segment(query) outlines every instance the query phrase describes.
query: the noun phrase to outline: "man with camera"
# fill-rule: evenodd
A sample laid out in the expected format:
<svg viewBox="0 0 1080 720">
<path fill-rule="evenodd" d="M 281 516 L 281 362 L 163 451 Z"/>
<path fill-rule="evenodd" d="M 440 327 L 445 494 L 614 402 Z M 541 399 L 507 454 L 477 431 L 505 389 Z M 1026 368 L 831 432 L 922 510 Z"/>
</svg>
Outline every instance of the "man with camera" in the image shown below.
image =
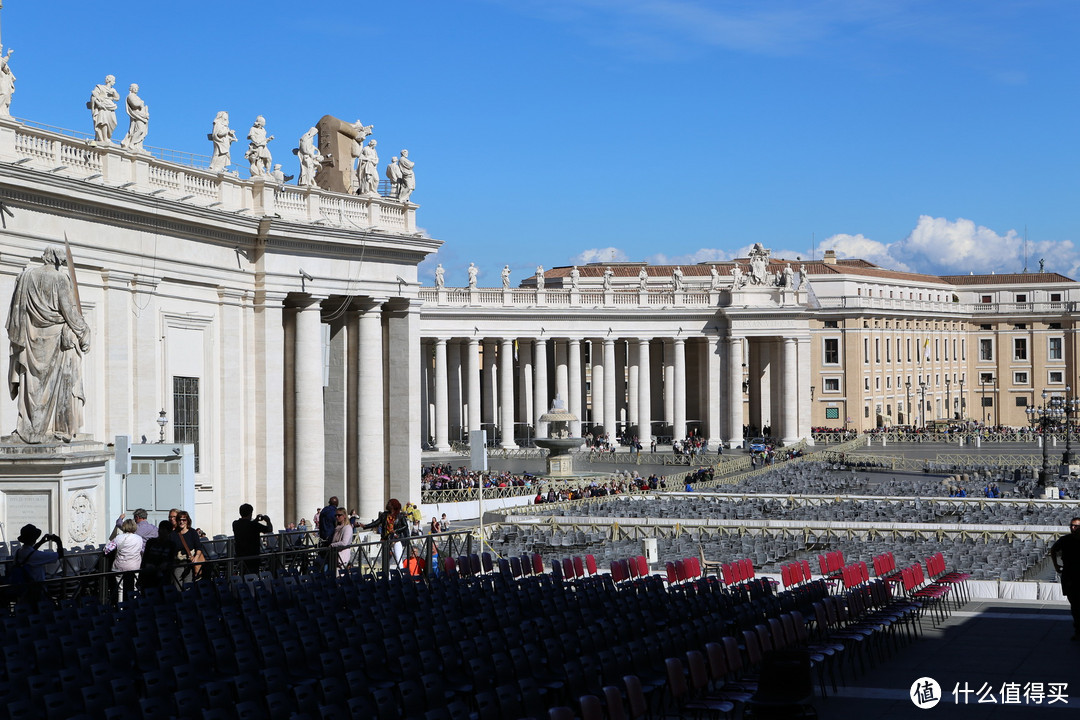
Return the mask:
<svg viewBox="0 0 1080 720">
<path fill-rule="evenodd" d="M 32 524 L 26 524 L 21 530 L 17 540 L 22 544 L 15 552 L 10 578 L 10 582 L 19 600 L 34 606 L 44 595 L 42 584 L 45 580 L 45 568 L 62 560 L 64 556 L 64 549 L 61 538 L 54 534 L 47 533 L 43 535 L 41 530 Z M 41 550 L 40 546 L 51 541 L 57 546 L 55 551 Z"/>
<path fill-rule="evenodd" d="M 270 518 L 261 514 L 252 518 L 253 508 L 251 504 L 245 503 L 239 507 L 240 518 L 233 522 L 234 548 L 234 557 L 242 559 L 242 574 L 257 574 L 259 570 L 259 555 L 261 547 L 261 534 L 274 532 Z"/>
</svg>

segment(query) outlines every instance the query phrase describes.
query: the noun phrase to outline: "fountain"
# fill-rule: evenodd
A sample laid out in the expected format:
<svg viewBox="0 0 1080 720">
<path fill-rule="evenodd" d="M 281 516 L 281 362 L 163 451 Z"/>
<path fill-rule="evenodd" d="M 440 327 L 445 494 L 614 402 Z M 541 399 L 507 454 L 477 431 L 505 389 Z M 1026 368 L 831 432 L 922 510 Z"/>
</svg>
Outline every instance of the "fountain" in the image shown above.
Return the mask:
<svg viewBox="0 0 1080 720">
<path fill-rule="evenodd" d="M 574 476 L 572 451 L 580 447 L 585 441 L 579 437 L 570 437 L 569 423 L 579 418 L 568 412 L 562 399 L 557 395 L 550 410 L 539 418 L 541 422 L 548 422 L 549 437 L 535 439 L 535 445 L 548 449 L 547 464 L 548 476 L 554 478 L 568 478 Z"/>
</svg>

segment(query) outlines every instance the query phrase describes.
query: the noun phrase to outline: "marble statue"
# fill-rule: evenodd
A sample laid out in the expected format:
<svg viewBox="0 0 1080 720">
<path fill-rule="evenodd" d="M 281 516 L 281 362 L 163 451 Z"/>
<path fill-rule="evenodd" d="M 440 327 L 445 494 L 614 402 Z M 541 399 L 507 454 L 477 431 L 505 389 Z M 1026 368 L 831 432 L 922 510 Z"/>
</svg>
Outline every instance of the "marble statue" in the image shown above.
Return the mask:
<svg viewBox="0 0 1080 720">
<path fill-rule="evenodd" d="M 612 288 L 612 280 L 614 275 L 613 271 L 610 267 L 606 267 L 603 274 L 603 289 L 606 291 L 610 291 Z"/>
<path fill-rule="evenodd" d="M 121 147 L 130 150 L 144 152 L 143 143 L 147 135 L 148 130 L 149 110 L 147 105 L 138 97 L 139 85 L 134 83 L 129 86 L 129 93 L 126 99 L 126 108 L 130 121 L 128 132 L 121 141 Z"/>
<path fill-rule="evenodd" d="M 644 266 L 639 271 L 638 277 L 640 290 L 646 290 L 648 281 L 648 274 Z"/>
<path fill-rule="evenodd" d="M 361 151 L 358 160 L 357 172 L 358 182 L 358 194 L 377 197 L 379 180 L 378 175 L 378 155 L 376 151 L 377 141 L 372 138 Z"/>
<path fill-rule="evenodd" d="M 720 282 L 720 276 L 715 264 L 710 267 L 710 289 L 715 290 L 719 288 Z"/>
<path fill-rule="evenodd" d="M 750 258 L 750 265 L 749 284 L 762 285 L 768 284 L 770 277 L 767 269 L 770 256 L 770 251 L 765 249 L 760 243 L 755 243 L 749 254 Z"/>
<path fill-rule="evenodd" d="M 385 169 L 385 176 L 390 181 L 391 187 L 391 196 L 395 198 L 398 196 L 399 188 L 402 178 L 401 169 L 398 156 L 393 156 L 390 162 Z"/>
<path fill-rule="evenodd" d="M 229 126 L 229 117 L 227 111 L 219 111 L 215 117 L 213 124 L 212 132 L 206 137 L 212 142 L 212 156 L 209 168 L 212 172 L 225 172 L 227 167 L 231 162 L 231 143 L 238 141 L 236 136 Z"/>
<path fill-rule="evenodd" d="M 782 271 L 782 275 L 780 281 L 780 286 L 787 288 L 794 288 L 794 272 L 790 263 L 786 263 Z"/>
<path fill-rule="evenodd" d="M 118 91 L 114 89 L 115 79 L 114 75 L 107 75 L 104 82 L 93 89 L 90 101 L 86 104 L 92 115 L 96 142 L 110 144 L 113 132 L 117 124 L 116 112 L 117 102 L 120 98 Z"/>
<path fill-rule="evenodd" d="M 293 175 L 286 175 L 282 170 L 282 164 L 275 164 L 270 175 L 274 182 L 281 184 L 284 184 L 293 178 Z"/>
<path fill-rule="evenodd" d="M 14 84 L 16 79 L 11 70 L 9 63 L 13 50 L 9 49 L 6 55 L 0 55 L 0 116 L 10 116 L 10 106 L 15 89 Z M 0 50 L 2 50 L 3 45 L 0 45 Z"/>
<path fill-rule="evenodd" d="M 82 423 L 82 411 L 85 401 L 82 379 L 82 357 L 89 349 L 90 330 L 83 317 L 75 296 L 72 280 L 65 268 L 65 252 L 60 248 L 50 245 L 41 257 L 45 264 L 24 270 L 16 280 L 6 327 L 10 343 L 9 389 L 18 406 L 18 418 L 14 438 L 30 444 L 39 444 L 59 439 L 69 442 L 78 432 Z"/>
<path fill-rule="evenodd" d="M 732 290 L 739 290 L 747 284 L 747 279 L 739 265 L 735 264 L 733 267 L 732 274 L 733 281 L 732 286 Z"/>
<path fill-rule="evenodd" d="M 440 262 L 437 266 L 435 270 L 435 284 L 436 288 L 442 289 L 445 285 L 445 271 L 443 267 Z"/>
<path fill-rule="evenodd" d="M 571 288 L 575 290 L 579 289 L 581 273 L 576 265 L 571 268 L 570 275 Z"/>
<path fill-rule="evenodd" d="M 364 125 L 358 120 L 351 123 L 330 115 L 325 115 L 317 122 L 318 142 L 318 149 L 323 159 L 316 172 L 315 184 L 323 189 L 343 193 L 355 193 L 360 189 L 355 166 L 362 153 L 364 140 L 373 132 L 373 125 Z"/>
<path fill-rule="evenodd" d="M 536 286 L 538 290 L 543 290 L 545 285 L 545 273 L 544 269 L 542 265 L 538 265 L 536 269 Z"/>
<path fill-rule="evenodd" d="M 468 270 L 468 287 L 471 289 L 475 289 L 477 286 L 477 281 L 478 269 L 471 261 Z"/>
<path fill-rule="evenodd" d="M 1039 273 L 1044 273 L 1045 271 L 1045 259 L 1040 258 L 1039 263 Z"/>
<path fill-rule="evenodd" d="M 807 275 L 807 271 L 804 264 L 800 263 L 798 274 L 798 280 L 794 290 L 800 290 L 808 281 Z"/>
<path fill-rule="evenodd" d="M 413 168 L 415 163 L 409 159 L 408 150 L 404 149 L 401 152 L 398 164 L 400 171 L 400 179 L 398 187 L 397 199 L 403 202 L 408 202 L 412 193 L 415 189 L 415 178 Z"/>
<path fill-rule="evenodd" d="M 673 286 L 676 291 L 683 289 L 684 276 L 680 266 L 676 266 L 673 271 L 673 275 L 672 280 Z"/>
<path fill-rule="evenodd" d="M 501 272 L 502 286 L 504 290 L 510 289 L 510 277 L 511 273 L 510 269 L 508 265 L 504 265 L 504 267 Z"/>
<path fill-rule="evenodd" d="M 293 151 L 298 157 L 300 164 L 300 173 L 298 181 L 298 186 L 309 187 L 315 185 L 316 174 L 324 158 L 316 145 L 315 137 L 318 131 L 312 126 L 300 139 L 297 148 Z"/>
<path fill-rule="evenodd" d="M 269 175 L 272 161 L 272 156 L 268 148 L 268 143 L 274 139 L 273 135 L 268 136 L 265 127 L 265 118 L 258 115 L 247 136 L 249 143 L 249 147 L 244 156 L 249 162 L 249 169 L 251 177 Z"/>
</svg>

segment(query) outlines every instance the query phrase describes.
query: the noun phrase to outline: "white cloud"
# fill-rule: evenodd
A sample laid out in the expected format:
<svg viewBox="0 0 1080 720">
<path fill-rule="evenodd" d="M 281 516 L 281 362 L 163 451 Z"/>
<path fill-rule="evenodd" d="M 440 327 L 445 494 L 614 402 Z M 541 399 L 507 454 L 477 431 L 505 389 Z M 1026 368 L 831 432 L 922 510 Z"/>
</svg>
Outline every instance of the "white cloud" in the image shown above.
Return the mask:
<svg viewBox="0 0 1080 720">
<path fill-rule="evenodd" d="M 1080 256 L 1071 240 L 1030 242 L 1025 264 L 1023 237 L 1011 229 L 1002 234 L 963 218 L 952 220 L 924 215 L 919 217 L 916 226 L 904 239 L 891 243 L 884 243 L 859 235 L 837 234 L 821 242 L 821 249 L 834 249 L 839 257 L 864 259 L 886 268 L 930 274 L 950 274 L 1020 272 L 1027 266 L 1030 271 L 1037 270 L 1039 257 L 1047 260 L 1046 270 L 1075 277 L 1080 264 Z"/>
<path fill-rule="evenodd" d="M 597 262 L 624 262 L 628 261 L 628 257 L 625 252 L 618 248 L 612 247 L 587 249 L 571 259 L 572 264 L 581 265 Z"/>
</svg>

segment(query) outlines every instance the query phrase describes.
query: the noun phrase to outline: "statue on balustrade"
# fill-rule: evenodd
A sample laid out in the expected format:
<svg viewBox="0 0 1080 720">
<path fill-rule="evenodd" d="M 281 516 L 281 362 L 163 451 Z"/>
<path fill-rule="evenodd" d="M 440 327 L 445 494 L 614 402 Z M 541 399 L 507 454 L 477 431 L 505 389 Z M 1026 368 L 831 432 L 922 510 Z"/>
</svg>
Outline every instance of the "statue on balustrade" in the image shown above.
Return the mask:
<svg viewBox="0 0 1080 720">
<path fill-rule="evenodd" d="M 402 149 L 398 163 L 400 176 L 396 198 L 402 202 L 408 202 L 412 193 L 415 189 L 414 162 L 409 159 L 409 154 L 407 149 Z"/>
<path fill-rule="evenodd" d="M 300 174 L 298 182 L 298 186 L 310 187 L 316 184 L 316 174 L 324 159 L 316 145 L 315 137 L 317 133 L 317 128 L 313 127 L 302 135 L 297 146 L 292 152 L 297 155 L 300 165 Z"/>
<path fill-rule="evenodd" d="M 786 263 L 782 271 L 782 275 L 779 283 L 781 287 L 788 288 L 794 288 L 794 272 L 790 263 Z"/>
<path fill-rule="evenodd" d="M 445 272 L 443 267 L 440 262 L 437 266 L 435 270 L 435 284 L 436 288 L 441 289 L 444 287 L 445 281 Z"/>
<path fill-rule="evenodd" d="M 130 120 L 128 132 L 121 141 L 121 147 L 138 152 L 144 152 L 143 144 L 148 132 L 149 109 L 145 102 L 138 97 L 139 85 L 134 83 L 129 86 L 129 93 L 126 99 L 126 110 Z"/>
<path fill-rule="evenodd" d="M 468 287 L 471 289 L 475 289 L 477 286 L 477 281 L 478 269 L 471 261 L 468 270 Z"/>
<path fill-rule="evenodd" d="M 747 283 L 747 278 L 740 267 L 737 263 L 733 265 L 732 275 L 733 281 L 731 290 L 738 290 L 744 287 Z"/>
<path fill-rule="evenodd" d="M 6 327 L 10 343 L 9 390 L 18 407 L 17 427 L 11 440 L 34 444 L 72 440 L 81 427 L 83 406 L 85 402 L 82 377 L 82 357 L 89 349 L 90 330 L 82 315 L 74 289 L 73 278 L 65 268 L 65 253 L 61 248 L 49 246 L 41 257 L 44 264 L 26 269 L 17 278 Z"/>
<path fill-rule="evenodd" d="M 378 173 L 378 165 L 379 159 L 376 149 L 377 141 L 372 138 L 361 151 L 358 161 L 357 171 L 358 181 L 358 191 L 359 195 L 377 196 L 379 180 Z"/>
<path fill-rule="evenodd" d="M 610 267 L 606 267 L 603 274 L 603 288 L 606 292 L 612 290 L 612 280 L 614 275 L 613 271 Z"/>
<path fill-rule="evenodd" d="M 229 114 L 225 111 L 219 111 L 215 117 L 213 124 L 212 131 L 207 137 L 212 143 L 212 155 L 209 169 L 213 172 L 224 172 L 231 163 L 231 143 L 238 141 L 236 136 L 229 126 Z"/>
<path fill-rule="evenodd" d="M 672 282 L 674 290 L 679 291 L 683 289 L 684 285 L 684 276 L 680 266 L 676 266 L 673 271 Z"/>
<path fill-rule="evenodd" d="M 798 291 L 808 282 L 807 271 L 804 264 L 800 263 L 799 270 L 799 275 L 795 290 Z"/>
<path fill-rule="evenodd" d="M 249 147 L 245 154 L 245 158 L 249 161 L 249 169 L 251 177 L 256 177 L 269 175 L 272 161 L 272 156 L 268 148 L 268 142 L 274 139 L 273 135 L 268 136 L 265 127 L 265 120 L 263 116 L 258 116 L 248 133 Z"/>
<path fill-rule="evenodd" d="M 282 164 L 275 164 L 270 175 L 273 181 L 279 184 L 284 184 L 295 177 L 292 175 L 286 175 L 282 170 Z"/>
<path fill-rule="evenodd" d="M 574 290 L 578 290 L 580 286 L 580 281 L 581 273 L 576 265 L 571 268 L 570 275 L 571 288 Z"/>
<path fill-rule="evenodd" d="M 750 260 L 750 269 L 749 280 L 750 284 L 759 285 L 764 285 L 768 284 L 771 276 L 767 269 L 771 253 L 758 242 L 753 247 L 749 254 Z"/>
<path fill-rule="evenodd" d="M 504 265 L 504 267 L 501 272 L 502 284 L 503 289 L 506 290 L 510 289 L 510 277 L 511 273 L 510 269 L 508 265 Z"/>
<path fill-rule="evenodd" d="M 14 85 L 16 79 L 11 70 L 9 63 L 13 50 L 9 49 L 6 55 L 0 55 L 0 116 L 10 116 L 10 106 L 15 89 Z M 0 44 L 0 51 L 4 47 Z"/>
<path fill-rule="evenodd" d="M 715 265 L 710 265 L 710 290 L 715 290 L 719 288 L 720 282 L 720 276 L 718 271 Z"/>
<path fill-rule="evenodd" d="M 538 265 L 536 269 L 536 286 L 538 290 L 543 290 L 545 286 L 545 271 L 542 265 Z"/>
<path fill-rule="evenodd" d="M 647 271 L 644 266 L 640 268 L 638 276 L 639 284 L 639 289 L 643 291 L 647 289 L 648 279 L 648 275 Z"/>
<path fill-rule="evenodd" d="M 91 110 L 93 120 L 96 142 L 111 144 L 111 138 L 117 124 L 116 111 L 118 102 L 120 98 L 118 91 L 114 89 L 115 79 L 114 75 L 107 75 L 104 82 L 93 89 L 90 101 L 87 102 L 87 108 Z"/>
</svg>

